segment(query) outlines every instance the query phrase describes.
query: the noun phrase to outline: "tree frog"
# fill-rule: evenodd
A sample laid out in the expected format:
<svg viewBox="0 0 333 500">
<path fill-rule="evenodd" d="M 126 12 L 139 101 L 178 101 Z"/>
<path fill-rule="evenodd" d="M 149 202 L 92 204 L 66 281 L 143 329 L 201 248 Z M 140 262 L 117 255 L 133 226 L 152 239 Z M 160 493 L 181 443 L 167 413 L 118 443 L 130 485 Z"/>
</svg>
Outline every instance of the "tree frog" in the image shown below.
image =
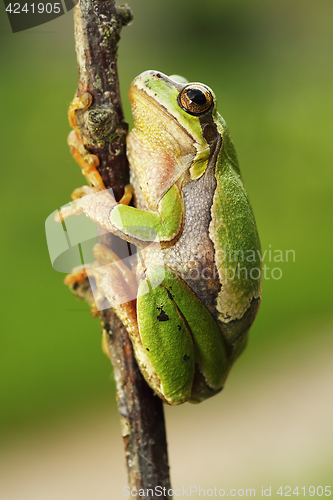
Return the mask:
<svg viewBox="0 0 333 500">
<path fill-rule="evenodd" d="M 127 206 L 131 195 L 127 196 L 127 201 L 117 204 L 107 191 L 97 186 L 85 189 L 94 191 L 94 197 L 83 197 L 75 201 L 74 213 L 82 212 L 109 231 L 136 245 L 143 256 L 134 272 L 124 265 L 106 246 L 96 245 L 95 254 L 99 264 L 118 263 L 109 271 L 94 265 L 88 272 L 96 278 L 101 296 L 106 297 L 128 329 L 138 364 L 148 384 L 169 405 L 178 405 L 188 401 L 193 403 L 202 401 L 220 392 L 232 365 L 246 345 L 249 330 L 259 308 L 261 288 L 260 244 L 253 212 L 241 177 L 236 154 L 226 123 L 217 111 L 215 95 L 209 87 L 200 83 L 189 83 L 179 76 L 169 77 L 157 71 L 146 71 L 133 80 L 129 90 L 134 126 L 127 139 L 127 148 L 131 171 L 131 183 L 137 207 Z M 137 279 L 138 289 L 137 300 L 125 302 L 119 299 L 133 279 Z"/>
</svg>

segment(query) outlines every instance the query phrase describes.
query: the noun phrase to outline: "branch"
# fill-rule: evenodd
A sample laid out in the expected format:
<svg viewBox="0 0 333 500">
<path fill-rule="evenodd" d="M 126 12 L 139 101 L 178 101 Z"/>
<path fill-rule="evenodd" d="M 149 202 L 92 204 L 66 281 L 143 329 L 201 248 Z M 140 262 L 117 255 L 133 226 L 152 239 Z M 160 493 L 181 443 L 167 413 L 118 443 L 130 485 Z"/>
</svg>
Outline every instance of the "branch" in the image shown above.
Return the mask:
<svg viewBox="0 0 333 500">
<path fill-rule="evenodd" d="M 86 149 L 99 158 L 100 164 L 97 168 L 107 189 L 112 188 L 118 201 L 122 195 L 124 186 L 128 183 L 129 172 L 125 149 L 126 143 L 127 124 L 124 119 L 120 96 L 116 60 L 121 28 L 132 20 L 132 13 L 127 6 L 117 6 L 113 0 L 81 0 L 74 9 L 75 36 L 78 65 L 78 97 L 88 91 L 93 97 L 92 105 L 88 109 L 76 111 L 76 121 Z M 126 330 L 111 308 L 100 312 L 102 328 L 107 341 L 117 386 L 117 396 L 130 488 L 143 489 L 153 489 L 157 486 L 164 487 L 166 492 L 170 486 L 165 427 L 162 402 L 147 385 L 139 370 L 134 357 L 132 346 Z M 84 282 L 73 290 L 75 294 L 91 303 L 93 299 L 90 288 Z M 103 244 L 114 245 L 114 237 L 109 234 Z M 154 499 L 155 495 L 149 494 L 144 497 L 137 495 L 132 498 Z M 170 499 L 166 493 L 161 498 Z"/>
</svg>

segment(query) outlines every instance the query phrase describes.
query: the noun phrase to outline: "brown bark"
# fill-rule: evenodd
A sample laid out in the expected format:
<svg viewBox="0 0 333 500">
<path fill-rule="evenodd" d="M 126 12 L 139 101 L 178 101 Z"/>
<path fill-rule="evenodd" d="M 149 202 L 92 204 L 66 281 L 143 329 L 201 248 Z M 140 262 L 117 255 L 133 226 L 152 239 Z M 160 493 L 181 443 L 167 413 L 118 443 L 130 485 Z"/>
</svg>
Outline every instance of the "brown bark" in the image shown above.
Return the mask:
<svg viewBox="0 0 333 500">
<path fill-rule="evenodd" d="M 120 200 L 124 186 L 128 183 L 129 175 L 125 139 L 127 131 L 127 125 L 124 119 L 119 89 L 116 60 L 121 28 L 132 19 L 132 13 L 127 6 L 118 7 L 112 0 L 81 0 L 74 9 L 75 35 L 78 64 L 78 85 L 77 96 L 89 91 L 93 98 L 92 104 L 87 110 L 76 111 L 76 121 L 86 149 L 99 158 L 100 164 L 98 168 L 106 187 L 113 189 L 116 199 Z M 147 385 L 140 372 L 134 357 L 132 346 L 125 328 L 111 309 L 100 312 L 102 327 L 107 339 L 117 387 L 117 397 L 129 479 L 129 486 L 136 489 L 138 493 L 132 497 L 152 499 L 157 497 L 151 493 L 138 497 L 139 489 L 153 489 L 157 486 L 164 488 L 165 494 L 158 498 L 170 498 L 167 494 L 170 484 L 163 406 L 161 401 Z M 91 303 L 92 294 L 86 280 L 72 292 Z M 103 242 L 114 246 L 114 238 L 109 235 Z"/>
</svg>

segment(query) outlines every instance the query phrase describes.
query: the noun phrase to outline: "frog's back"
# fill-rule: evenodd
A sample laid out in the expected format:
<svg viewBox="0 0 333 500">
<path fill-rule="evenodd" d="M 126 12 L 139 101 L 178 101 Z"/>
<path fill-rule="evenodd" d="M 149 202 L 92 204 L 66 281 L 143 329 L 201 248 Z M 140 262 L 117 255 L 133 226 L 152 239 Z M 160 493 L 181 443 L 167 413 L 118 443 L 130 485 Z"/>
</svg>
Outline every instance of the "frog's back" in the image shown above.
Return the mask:
<svg viewBox="0 0 333 500">
<path fill-rule="evenodd" d="M 211 210 L 210 236 L 214 243 L 215 259 L 221 285 L 221 289 L 216 300 L 217 318 L 231 344 L 252 325 L 259 306 L 261 290 L 261 276 L 260 243 L 254 216 L 242 179 L 234 146 L 227 127 L 222 117 L 218 116 L 217 123 L 218 130 L 222 137 L 222 146 L 217 158 L 215 172 L 217 185 Z"/>
<path fill-rule="evenodd" d="M 261 285 L 260 244 L 253 213 L 242 180 L 234 147 L 226 125 L 222 118 L 218 117 L 218 130 L 219 134 L 206 171 L 200 178 L 187 184 L 183 189 L 185 208 L 184 230 L 176 243 L 163 251 L 165 264 L 176 271 L 206 306 L 219 324 L 226 338 L 232 344 L 250 328 L 259 306 Z"/>
</svg>

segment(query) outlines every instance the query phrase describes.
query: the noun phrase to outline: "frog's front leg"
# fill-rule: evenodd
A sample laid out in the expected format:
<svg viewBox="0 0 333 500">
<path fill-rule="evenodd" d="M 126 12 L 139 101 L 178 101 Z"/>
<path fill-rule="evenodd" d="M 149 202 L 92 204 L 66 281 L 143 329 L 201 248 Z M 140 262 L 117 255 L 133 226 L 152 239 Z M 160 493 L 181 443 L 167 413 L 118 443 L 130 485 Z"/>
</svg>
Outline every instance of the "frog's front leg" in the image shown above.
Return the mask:
<svg viewBox="0 0 333 500">
<path fill-rule="evenodd" d="M 160 385 L 159 393 L 168 404 L 177 405 L 186 401 L 199 402 L 219 392 L 222 388 L 230 367 L 228 362 L 223 338 L 220 329 L 208 310 L 205 306 L 179 276 L 167 267 L 159 267 L 149 268 L 139 286 L 137 309 L 140 340 L 149 360 L 157 375 Z M 161 284 L 161 274 L 164 278 Z"/>
<path fill-rule="evenodd" d="M 110 222 L 117 231 L 118 235 L 122 233 L 127 240 L 140 246 L 146 243 L 158 240 L 163 246 L 172 244 L 179 236 L 183 227 L 184 205 L 183 196 L 177 185 L 173 185 L 160 200 L 156 211 L 142 210 L 129 206 L 119 205 L 110 212 Z"/>
<path fill-rule="evenodd" d="M 95 191 L 95 188 L 87 188 L 91 194 L 75 200 L 70 207 L 66 207 L 60 210 L 56 218 L 61 221 L 70 215 L 78 215 L 83 212 L 93 221 L 97 223 L 108 231 L 133 244 L 140 246 L 144 246 L 148 243 L 155 242 L 160 242 L 162 246 L 167 246 L 173 243 L 178 238 L 181 233 L 183 222 L 183 215 L 184 211 L 183 198 L 177 186 L 173 185 L 160 201 L 158 210 L 154 211 L 142 210 L 132 207 L 126 205 L 132 197 L 133 187 L 129 185 L 127 186 L 123 197 L 118 204 L 108 190 Z"/>
</svg>

